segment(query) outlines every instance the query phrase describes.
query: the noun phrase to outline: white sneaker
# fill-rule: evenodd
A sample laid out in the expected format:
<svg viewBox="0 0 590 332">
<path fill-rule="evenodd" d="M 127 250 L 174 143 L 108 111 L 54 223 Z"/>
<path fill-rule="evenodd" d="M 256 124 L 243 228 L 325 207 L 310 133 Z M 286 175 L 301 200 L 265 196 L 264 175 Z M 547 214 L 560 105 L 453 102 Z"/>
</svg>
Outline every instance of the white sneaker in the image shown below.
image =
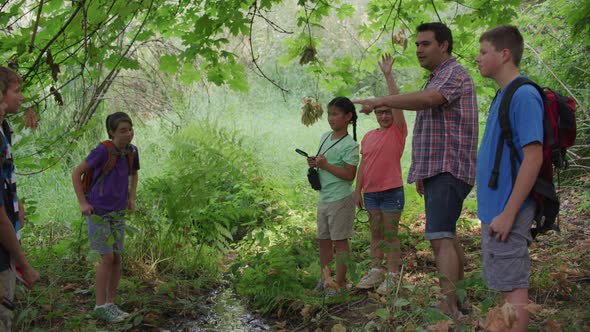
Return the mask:
<svg viewBox="0 0 590 332">
<path fill-rule="evenodd" d="M 121 310 L 118 306 L 114 304 L 110 304 L 109 306 L 113 313 L 118 316 L 121 320 L 123 320 L 130 316 L 130 314 Z"/>
<path fill-rule="evenodd" d="M 357 288 L 364 289 L 368 289 L 373 288 L 380 284 L 384 279 L 384 272 L 380 269 L 376 268 L 372 268 L 366 275 L 362 277 L 358 284 L 356 286 Z"/>
<path fill-rule="evenodd" d="M 392 272 L 387 272 L 384 277 L 383 281 L 377 289 L 376 291 L 378 294 L 385 295 L 390 294 L 394 290 L 396 285 L 395 284 L 396 274 Z"/>
</svg>

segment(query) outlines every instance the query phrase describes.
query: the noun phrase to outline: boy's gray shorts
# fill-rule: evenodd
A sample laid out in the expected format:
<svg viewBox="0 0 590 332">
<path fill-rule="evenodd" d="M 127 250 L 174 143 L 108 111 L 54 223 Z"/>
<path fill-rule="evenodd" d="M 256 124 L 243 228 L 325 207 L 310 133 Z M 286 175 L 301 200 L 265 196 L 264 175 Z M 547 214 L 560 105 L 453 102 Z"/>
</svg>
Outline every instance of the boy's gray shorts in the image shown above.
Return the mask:
<svg viewBox="0 0 590 332">
<path fill-rule="evenodd" d="M 124 218 L 121 214 L 113 213 L 102 215 L 98 215 L 86 216 L 86 221 L 90 245 L 91 248 L 95 250 L 101 255 L 109 254 L 113 253 L 122 254 L 124 245 L 125 230 L 124 232 L 125 224 Z"/>
<path fill-rule="evenodd" d="M 495 235 L 489 236 L 489 225 L 482 223 L 482 264 L 483 276 L 487 283 L 489 288 L 498 291 L 509 292 L 516 289 L 529 289 L 530 265 L 530 260 L 528 250 L 528 246 L 532 240 L 530 230 L 535 210 L 535 205 L 532 201 L 524 210 L 517 214 L 516 218 L 508 237 L 504 242 L 496 240 Z"/>
</svg>

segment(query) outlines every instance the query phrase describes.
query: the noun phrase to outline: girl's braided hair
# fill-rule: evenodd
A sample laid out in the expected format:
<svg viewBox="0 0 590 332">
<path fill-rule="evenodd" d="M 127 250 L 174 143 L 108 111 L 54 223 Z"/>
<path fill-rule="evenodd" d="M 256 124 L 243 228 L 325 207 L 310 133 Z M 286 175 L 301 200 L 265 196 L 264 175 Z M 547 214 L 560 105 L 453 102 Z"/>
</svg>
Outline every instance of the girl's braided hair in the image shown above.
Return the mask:
<svg viewBox="0 0 590 332">
<path fill-rule="evenodd" d="M 339 108 L 342 112 L 347 113 L 352 113 L 351 122 L 353 126 L 353 138 L 356 142 L 357 140 L 356 130 L 357 120 L 358 117 L 355 108 L 355 106 L 349 98 L 345 97 L 336 97 L 328 103 L 328 109 L 332 106 Z"/>
</svg>

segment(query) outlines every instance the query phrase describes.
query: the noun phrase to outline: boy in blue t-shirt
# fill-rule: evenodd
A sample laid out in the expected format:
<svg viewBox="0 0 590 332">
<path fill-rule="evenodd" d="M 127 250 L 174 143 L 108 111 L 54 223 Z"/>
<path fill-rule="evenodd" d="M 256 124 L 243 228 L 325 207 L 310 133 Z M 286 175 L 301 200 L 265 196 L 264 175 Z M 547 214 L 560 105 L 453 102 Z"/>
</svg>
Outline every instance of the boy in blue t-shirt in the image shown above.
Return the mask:
<svg viewBox="0 0 590 332">
<path fill-rule="evenodd" d="M 19 244 L 15 230 L 20 216 L 24 217 L 22 206 L 18 200 L 16 193 L 16 184 L 14 176 L 14 166 L 12 161 L 10 145 L 8 138 L 10 129 L 4 115 L 17 113 L 24 98 L 21 91 L 22 79 L 17 73 L 7 67 L 0 67 L 0 180 L 0 238 L 0 331 L 11 331 L 15 306 L 13 302 L 15 290 L 16 271 L 17 267 L 21 271 L 23 284 L 30 289 L 39 278 L 38 272 L 34 270 L 28 262 Z"/>
<path fill-rule="evenodd" d="M 530 229 L 535 210 L 535 205 L 531 198 L 530 193 L 542 165 L 543 119 L 543 99 L 532 85 L 524 85 L 516 90 L 510 103 L 509 115 L 513 136 L 513 141 L 522 163 L 517 165 L 514 186 L 510 164 L 510 150 L 505 141 L 500 166 L 500 176 L 496 190 L 488 187 L 501 131 L 498 115 L 500 103 L 506 89 L 514 79 L 520 76 L 518 67 L 522 56 L 524 43 L 522 36 L 515 26 L 500 26 L 484 33 L 480 38 L 480 53 L 476 60 L 482 76 L 492 78 L 498 85 L 500 89 L 491 106 L 477 160 L 476 180 L 477 186 L 478 217 L 482 222 L 482 266 L 483 274 L 489 288 L 502 292 L 504 300 L 516 307 L 518 318 L 511 331 L 527 331 L 529 315 L 527 308 L 530 270 L 530 259 L 528 253 L 528 245 L 532 239 Z"/>
</svg>

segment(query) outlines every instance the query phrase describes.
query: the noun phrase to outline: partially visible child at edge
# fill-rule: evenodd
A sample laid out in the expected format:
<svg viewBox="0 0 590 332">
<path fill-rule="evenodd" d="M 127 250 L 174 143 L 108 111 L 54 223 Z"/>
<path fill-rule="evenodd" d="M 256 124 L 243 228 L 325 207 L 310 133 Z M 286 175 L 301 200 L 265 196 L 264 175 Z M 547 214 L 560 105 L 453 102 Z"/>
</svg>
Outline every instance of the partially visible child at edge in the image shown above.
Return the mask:
<svg viewBox="0 0 590 332">
<path fill-rule="evenodd" d="M 0 187 L 1 198 L 0 203 L 0 325 L 0 331 L 11 331 L 13 327 L 12 322 L 14 315 L 14 299 L 16 275 L 17 268 L 21 271 L 23 284 L 30 289 L 39 278 L 39 274 L 30 265 L 24 255 L 17 238 L 15 230 L 19 221 L 19 209 L 23 211 L 22 206 L 18 200 L 14 172 L 14 166 L 11 154 L 11 147 L 9 142 L 10 128 L 5 118 L 5 114 L 13 114 L 17 113 L 24 98 L 21 92 L 22 79 L 17 73 L 8 68 L 0 67 L 0 119 L 2 131 L 0 137 L 0 178 L 3 183 Z"/>
<path fill-rule="evenodd" d="M 528 253 L 528 244 L 532 241 L 530 230 L 536 206 L 529 196 L 542 164 L 543 120 L 543 101 L 537 90 L 532 85 L 524 85 L 516 90 L 510 104 L 509 115 L 513 136 L 513 142 L 523 163 L 517 166 L 517 175 L 513 186 L 511 173 L 509 149 L 505 141 L 500 166 L 500 175 L 497 190 L 488 187 L 501 131 L 498 118 L 499 106 L 506 89 L 513 80 L 520 76 L 519 65 L 523 52 L 523 37 L 515 26 L 499 26 L 483 34 L 480 39 L 480 52 L 476 60 L 481 75 L 493 79 L 498 85 L 500 90 L 491 106 L 477 160 L 476 180 L 478 184 L 477 189 L 478 215 L 482 223 L 482 271 L 489 288 L 502 292 L 503 299 L 516 307 L 518 319 L 511 331 L 527 331 L 529 316 L 527 308 L 530 270 L 530 259 Z"/>
<path fill-rule="evenodd" d="M 318 290 L 324 290 L 324 277 L 330 270 L 329 265 L 333 258 L 335 251 L 336 261 L 336 282 L 339 288 L 328 290 L 333 294 L 346 287 L 346 268 L 345 260 L 348 256 L 350 251 L 348 240 L 352 235 L 355 209 L 352 184 L 356 174 L 356 170 L 359 158 L 356 140 L 356 126 L 357 116 L 354 104 L 346 97 L 337 97 L 328 103 L 328 121 L 332 131 L 324 133 L 321 137 L 317 156 L 308 158 L 308 167 L 317 167 L 321 184 L 317 213 L 317 223 L 320 257 L 320 266 L 322 270 L 322 279 L 316 288 Z M 348 135 L 348 126 L 352 123 L 353 129 L 353 136 Z"/>
<path fill-rule="evenodd" d="M 94 313 L 97 318 L 111 322 L 118 322 L 124 320 L 129 314 L 123 311 L 115 304 L 116 296 L 121 274 L 121 257 L 124 246 L 124 230 L 125 222 L 123 214 L 126 209 L 133 211 L 135 207 L 136 191 L 138 180 L 139 160 L 137 148 L 131 144 L 134 134 L 132 121 L 128 115 L 122 112 L 117 112 L 107 116 L 106 125 L 108 135 L 115 147 L 115 152 L 118 156 L 116 164 L 111 172 L 97 183 L 103 166 L 107 160 L 108 154 L 108 148 L 102 143 L 92 150 L 86 159 L 74 169 L 72 176 L 73 184 L 80 206 L 81 212 L 85 216 L 89 235 L 90 247 L 98 252 L 101 256 L 101 260 L 96 269 L 95 293 L 96 301 Z M 93 169 L 92 185 L 87 198 L 84 193 L 81 175 L 89 169 Z M 133 166 L 130 170 L 128 153 L 133 153 Z M 101 218 L 101 223 L 92 219 L 97 217 Z"/>
<path fill-rule="evenodd" d="M 372 259 L 371 263 L 372 267 L 357 285 L 357 288 L 367 289 L 379 286 L 376 291 L 381 294 L 385 294 L 392 289 L 396 273 L 399 273 L 400 255 L 400 242 L 397 235 L 399 222 L 404 205 L 404 193 L 401 166 L 401 159 L 405 144 L 407 133 L 406 121 L 402 110 L 386 108 L 380 108 L 374 111 L 380 128 L 369 131 L 363 138 L 361 144 L 361 152 L 362 158 L 359 167 L 356 185 L 355 198 L 356 204 L 359 208 L 363 208 L 363 197 L 365 207 L 368 212 L 371 235 L 370 250 Z M 379 65 L 385 77 L 390 94 L 399 94 L 391 72 L 394 61 L 388 53 L 382 57 Z M 386 256 L 386 269 L 381 263 Z M 385 250 L 382 241 L 386 240 Z"/>
</svg>

